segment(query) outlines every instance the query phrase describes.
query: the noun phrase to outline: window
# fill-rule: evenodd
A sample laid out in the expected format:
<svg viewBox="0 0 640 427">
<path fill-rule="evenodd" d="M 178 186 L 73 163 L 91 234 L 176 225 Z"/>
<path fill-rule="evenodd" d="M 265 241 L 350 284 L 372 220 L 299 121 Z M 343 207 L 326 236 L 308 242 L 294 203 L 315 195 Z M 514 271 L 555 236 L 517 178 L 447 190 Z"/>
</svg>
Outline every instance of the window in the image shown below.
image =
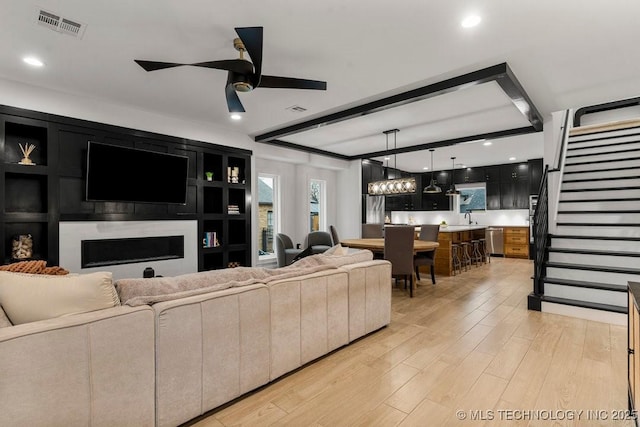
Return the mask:
<svg viewBox="0 0 640 427">
<path fill-rule="evenodd" d="M 312 179 L 310 182 L 310 206 L 309 210 L 310 214 L 310 231 L 326 230 L 326 217 L 325 213 L 326 209 L 325 196 L 325 181 Z"/>
<path fill-rule="evenodd" d="M 259 260 L 263 260 L 275 257 L 273 240 L 275 235 L 279 232 L 279 214 L 278 176 L 266 174 L 259 174 L 258 179 L 258 242 Z"/>
</svg>

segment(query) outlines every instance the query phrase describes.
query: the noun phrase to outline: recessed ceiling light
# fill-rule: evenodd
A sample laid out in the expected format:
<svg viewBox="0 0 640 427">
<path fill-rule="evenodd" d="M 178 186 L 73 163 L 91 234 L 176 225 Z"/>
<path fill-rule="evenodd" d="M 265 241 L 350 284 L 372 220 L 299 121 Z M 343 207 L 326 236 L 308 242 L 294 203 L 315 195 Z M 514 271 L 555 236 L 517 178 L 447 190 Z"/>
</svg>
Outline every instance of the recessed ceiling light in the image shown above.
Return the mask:
<svg viewBox="0 0 640 427">
<path fill-rule="evenodd" d="M 232 113 L 234 114 L 231 114 L 230 118 L 233 120 L 240 120 L 242 118 L 241 114 L 237 113 Z"/>
<path fill-rule="evenodd" d="M 492 145 L 492 142 L 488 141 L 487 141 L 483 143 L 484 146 L 488 146 Z"/>
<path fill-rule="evenodd" d="M 384 157 L 384 160 L 389 160 L 392 158 L 388 157 Z"/>
<path fill-rule="evenodd" d="M 41 67 L 45 64 L 42 61 L 35 57 L 29 56 L 23 58 L 23 61 L 28 64 L 35 67 Z"/>
<path fill-rule="evenodd" d="M 429 168 L 430 167 L 427 166 L 423 167 L 423 170 L 428 170 Z"/>
<path fill-rule="evenodd" d="M 516 160 L 516 157 L 510 157 L 509 160 L 512 161 Z"/>
<path fill-rule="evenodd" d="M 464 28 L 470 28 L 478 25 L 481 21 L 481 17 L 477 15 L 472 15 L 468 16 L 462 20 L 461 25 Z"/>
</svg>

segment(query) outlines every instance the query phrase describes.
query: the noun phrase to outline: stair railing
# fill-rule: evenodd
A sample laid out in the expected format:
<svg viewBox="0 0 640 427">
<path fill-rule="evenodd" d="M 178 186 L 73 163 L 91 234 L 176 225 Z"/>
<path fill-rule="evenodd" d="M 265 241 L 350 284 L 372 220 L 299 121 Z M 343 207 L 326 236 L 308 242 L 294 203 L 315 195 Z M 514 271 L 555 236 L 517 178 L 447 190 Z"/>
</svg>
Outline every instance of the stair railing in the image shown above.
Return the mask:
<svg viewBox="0 0 640 427">
<path fill-rule="evenodd" d="M 537 204 L 533 215 L 534 251 L 534 280 L 533 293 L 536 295 L 544 295 L 544 278 L 546 274 L 547 247 L 549 242 L 548 201 L 548 182 L 549 169 L 546 165 L 539 189 Z"/>
</svg>

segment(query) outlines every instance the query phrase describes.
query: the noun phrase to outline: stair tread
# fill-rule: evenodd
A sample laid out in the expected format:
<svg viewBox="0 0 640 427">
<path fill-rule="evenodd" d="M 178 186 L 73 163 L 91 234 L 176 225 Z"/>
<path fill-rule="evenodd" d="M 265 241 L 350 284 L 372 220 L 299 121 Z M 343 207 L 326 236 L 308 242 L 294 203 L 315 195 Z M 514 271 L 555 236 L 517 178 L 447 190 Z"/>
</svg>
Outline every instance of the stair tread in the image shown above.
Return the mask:
<svg viewBox="0 0 640 427">
<path fill-rule="evenodd" d="M 629 131 L 629 134 L 624 134 L 621 136 L 626 136 L 633 135 L 634 130 L 640 126 L 638 123 L 638 119 L 626 119 L 624 120 L 620 120 L 607 123 L 600 123 L 575 127 L 569 130 L 569 139 L 587 135 L 600 135 L 612 132 L 620 132 Z M 607 138 L 601 136 L 597 139 Z"/>
<path fill-rule="evenodd" d="M 640 275 L 640 269 L 636 268 L 620 267 L 598 266 L 592 265 L 577 264 L 556 262 L 547 262 L 545 267 L 574 269 L 592 271 L 610 272 L 615 273 L 632 274 L 636 274 Z"/>
<path fill-rule="evenodd" d="M 558 222 L 557 225 L 560 226 L 573 226 L 596 227 L 639 227 L 640 223 L 618 223 L 620 222 L 612 223 L 603 223 L 601 222 L 597 223 L 565 222 Z"/>
<path fill-rule="evenodd" d="M 600 169 L 580 170 L 578 171 L 564 171 L 564 175 L 571 174 L 594 173 L 599 172 L 609 172 L 613 171 L 632 170 L 636 170 L 638 166 L 627 166 L 625 167 L 610 168 Z"/>
<path fill-rule="evenodd" d="M 622 251 L 595 250 L 587 249 L 556 248 L 552 247 L 548 247 L 548 252 L 565 253 L 574 253 L 588 255 L 594 255 L 617 256 L 640 257 L 640 252 Z"/>
<path fill-rule="evenodd" d="M 640 213 L 640 210 L 559 210 L 557 214 L 625 214 Z"/>
<path fill-rule="evenodd" d="M 541 301 L 560 304 L 580 307 L 585 308 L 595 309 L 605 311 L 627 314 L 628 311 L 626 307 L 606 304 L 596 303 L 584 301 L 568 299 L 565 298 L 551 297 L 543 295 L 541 297 Z"/>
<path fill-rule="evenodd" d="M 618 150 L 608 151 L 604 151 L 596 153 L 589 153 L 579 154 L 567 155 L 566 157 L 567 159 L 572 158 L 586 157 L 593 156 L 600 156 L 612 154 L 630 153 L 633 152 L 640 152 L 640 148 L 632 148 L 634 149 Z"/>
<path fill-rule="evenodd" d="M 564 180 L 561 182 L 566 183 L 570 183 L 589 182 L 593 182 L 612 181 L 617 180 L 636 179 L 640 178 L 640 176 L 634 175 L 636 176 L 626 176 L 612 177 L 592 178 L 578 179 L 568 180 Z"/>
<path fill-rule="evenodd" d="M 597 188 L 575 189 L 562 189 L 561 191 L 562 193 L 569 192 L 576 192 L 597 191 L 612 191 L 629 190 L 633 190 L 640 189 L 640 186 L 626 186 L 624 187 L 617 187 Z"/>
<path fill-rule="evenodd" d="M 615 202 L 636 201 L 640 201 L 640 198 L 609 198 L 607 199 L 586 199 L 564 200 L 560 200 L 559 203 L 568 203 L 589 202 Z"/>
<path fill-rule="evenodd" d="M 606 236 L 595 236 L 575 235 L 553 234 L 548 235 L 552 238 L 575 239 L 598 240 L 608 240 L 631 241 L 640 241 L 640 237 L 628 237 Z"/>
<path fill-rule="evenodd" d="M 618 158 L 614 159 L 598 160 L 594 160 L 582 162 L 579 162 L 565 163 L 565 167 L 570 166 L 585 165 L 589 164 L 608 163 L 626 161 L 640 160 L 640 157 L 632 157 L 628 158 L 624 158 L 622 159 Z"/>
<path fill-rule="evenodd" d="M 619 292 L 627 292 L 627 285 L 619 285 L 608 283 L 591 282 L 556 278 L 550 277 L 546 277 L 542 279 L 546 283 L 550 283 L 578 287 L 583 287 L 587 288 L 607 290 Z"/>
<path fill-rule="evenodd" d="M 616 142 L 604 144 L 587 146 L 583 147 L 573 147 L 567 146 L 567 152 L 571 151 L 582 150 L 587 150 L 596 148 L 609 147 L 620 146 L 632 144 L 636 144 L 640 142 L 640 138 L 635 140 L 629 141 Z M 582 141 L 572 141 L 571 144 L 577 144 L 581 143 L 598 141 L 602 141 L 605 139 L 592 139 L 594 140 Z M 630 136 L 638 136 L 636 133 L 635 135 L 623 136 L 618 136 L 611 139 L 622 138 L 627 138 Z"/>
</svg>

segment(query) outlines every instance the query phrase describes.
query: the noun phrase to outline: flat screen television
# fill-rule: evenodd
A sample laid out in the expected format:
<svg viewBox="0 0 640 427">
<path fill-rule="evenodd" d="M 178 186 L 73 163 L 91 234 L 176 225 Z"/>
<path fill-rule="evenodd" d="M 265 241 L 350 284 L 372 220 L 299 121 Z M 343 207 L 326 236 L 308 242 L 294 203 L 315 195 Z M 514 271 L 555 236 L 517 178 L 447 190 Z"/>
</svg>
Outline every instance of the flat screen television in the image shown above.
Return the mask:
<svg viewBox="0 0 640 427">
<path fill-rule="evenodd" d="M 188 157 L 89 141 L 87 154 L 86 201 L 104 201 L 185 204 L 187 191 L 188 169 Z"/>
</svg>

